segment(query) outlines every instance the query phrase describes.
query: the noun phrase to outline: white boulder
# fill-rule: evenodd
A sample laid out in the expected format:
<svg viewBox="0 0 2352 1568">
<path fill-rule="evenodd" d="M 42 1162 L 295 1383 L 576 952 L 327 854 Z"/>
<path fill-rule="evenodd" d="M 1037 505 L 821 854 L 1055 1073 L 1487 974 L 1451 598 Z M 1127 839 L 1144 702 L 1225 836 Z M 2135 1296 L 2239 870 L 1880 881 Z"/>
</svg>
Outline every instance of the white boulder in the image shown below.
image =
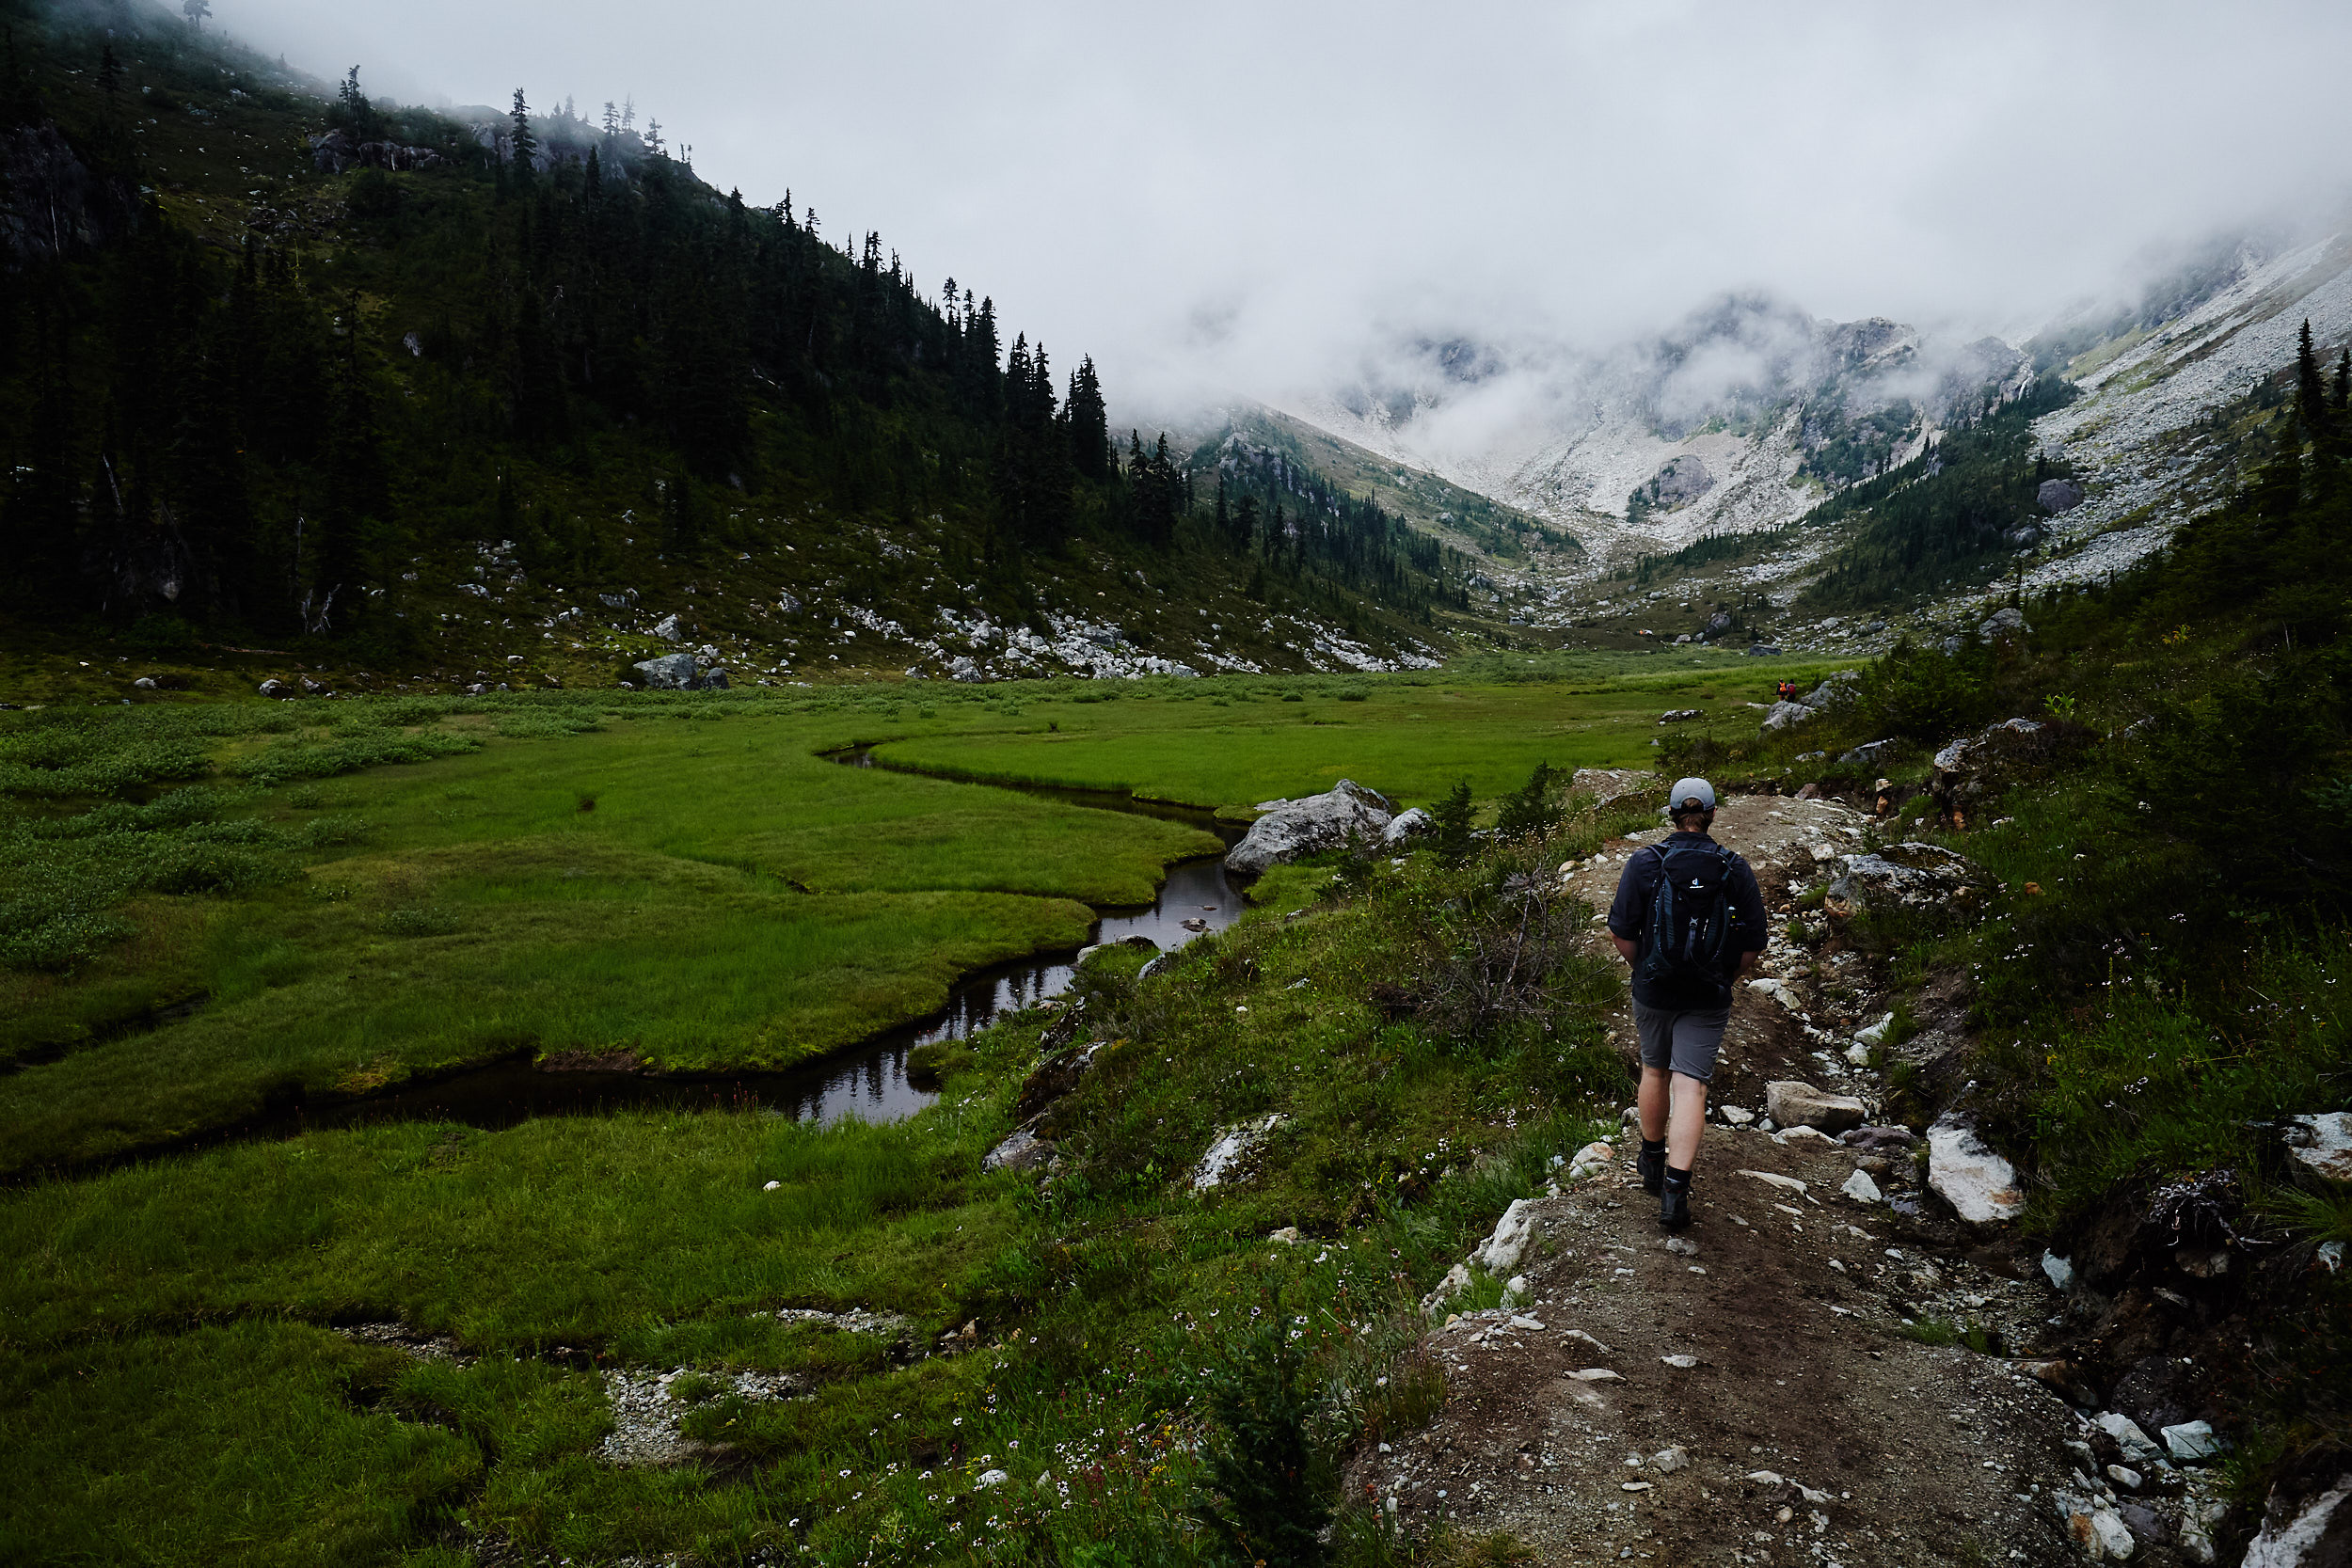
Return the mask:
<svg viewBox="0 0 2352 1568">
<path fill-rule="evenodd" d="M 1977 1224 L 1999 1223 L 2015 1217 L 2026 1205 L 2012 1164 L 1979 1139 L 1972 1124 L 1955 1113 L 1947 1112 L 1929 1129 L 1929 1185 L 1966 1221 Z"/>
<path fill-rule="evenodd" d="M 1207 1149 L 1194 1174 L 1192 1184 L 1194 1191 L 1207 1191 L 1237 1178 L 1247 1161 L 1283 1120 L 1279 1114 L 1272 1113 L 1222 1132 Z"/>
<path fill-rule="evenodd" d="M 1534 1199 L 1518 1199 L 1510 1204 L 1488 1237 L 1471 1255 L 1470 1260 L 1491 1275 L 1505 1275 L 1519 1262 L 1535 1233 L 1537 1205 Z"/>
<path fill-rule="evenodd" d="M 1225 859 L 1227 868 L 1240 875 L 1258 875 L 1273 865 L 1323 850 L 1343 847 L 1352 838 L 1362 837 L 1377 841 L 1392 819 L 1391 804 L 1383 796 L 1343 778 L 1330 791 L 1319 795 L 1273 802 L 1270 810 L 1252 824 L 1247 836 Z"/>
<path fill-rule="evenodd" d="M 2244 1568 L 2316 1568 L 2324 1561 L 2340 1560 L 2321 1555 L 2332 1528 L 2347 1501 L 2352 1499 L 2352 1475 L 2345 1475 L 2291 1516 L 2267 1520 L 2243 1557 Z"/>
<path fill-rule="evenodd" d="M 2296 1116 L 2289 1118 L 2285 1133 L 2291 1155 L 2312 1171 L 2331 1180 L 2352 1182 L 2352 1111 Z"/>
</svg>

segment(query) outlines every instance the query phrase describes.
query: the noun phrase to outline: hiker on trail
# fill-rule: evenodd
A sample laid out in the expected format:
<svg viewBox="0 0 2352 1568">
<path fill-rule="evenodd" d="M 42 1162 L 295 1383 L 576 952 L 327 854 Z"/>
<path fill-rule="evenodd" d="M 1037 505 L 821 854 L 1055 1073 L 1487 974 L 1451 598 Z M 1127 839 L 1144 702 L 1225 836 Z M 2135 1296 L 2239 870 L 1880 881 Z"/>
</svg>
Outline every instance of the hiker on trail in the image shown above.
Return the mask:
<svg viewBox="0 0 2352 1568">
<path fill-rule="evenodd" d="M 1691 1171 L 1702 1138 L 1708 1089 L 1729 1015 L 1734 979 L 1755 964 L 1767 941 L 1766 919 L 1756 878 L 1745 861 L 1708 836 L 1716 810 L 1716 792 L 1704 778 L 1686 778 L 1675 784 L 1668 799 L 1673 832 L 1628 859 L 1606 924 L 1618 951 L 1632 967 L 1632 1009 L 1642 1065 L 1638 1109 L 1642 1145 L 1638 1164 L 1645 1191 L 1660 1196 L 1661 1223 L 1672 1231 L 1689 1225 Z"/>
<path fill-rule="evenodd" d="M 1798 695 L 1798 689 L 1794 680 L 1783 678 L 1778 684 L 1775 689 L 1776 700 L 1783 702 L 1794 702 Z"/>
</svg>

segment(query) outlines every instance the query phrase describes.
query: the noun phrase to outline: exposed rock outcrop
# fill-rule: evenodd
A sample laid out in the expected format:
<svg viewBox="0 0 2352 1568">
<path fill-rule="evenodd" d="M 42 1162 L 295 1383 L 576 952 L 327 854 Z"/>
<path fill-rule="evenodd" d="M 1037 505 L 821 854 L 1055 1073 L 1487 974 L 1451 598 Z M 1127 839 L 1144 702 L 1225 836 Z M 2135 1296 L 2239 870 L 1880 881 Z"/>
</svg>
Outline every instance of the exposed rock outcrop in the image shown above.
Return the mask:
<svg viewBox="0 0 2352 1568">
<path fill-rule="evenodd" d="M 1841 856 L 1841 870 L 1827 889 L 1827 907 L 1835 914 L 1850 914 L 1864 910 L 1919 910 L 1949 904 L 1969 905 L 1979 900 L 1981 875 L 1972 863 L 1954 851 L 1931 844 L 1908 842 L 1884 847 L 1881 852 Z"/>
</svg>

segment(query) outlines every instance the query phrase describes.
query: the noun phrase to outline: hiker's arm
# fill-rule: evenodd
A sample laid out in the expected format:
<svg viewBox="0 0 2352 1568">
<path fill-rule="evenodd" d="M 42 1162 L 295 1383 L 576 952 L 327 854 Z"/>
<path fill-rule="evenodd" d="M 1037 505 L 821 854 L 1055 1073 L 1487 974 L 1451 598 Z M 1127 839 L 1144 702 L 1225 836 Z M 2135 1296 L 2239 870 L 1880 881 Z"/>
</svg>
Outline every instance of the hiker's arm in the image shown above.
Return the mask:
<svg viewBox="0 0 2352 1568">
<path fill-rule="evenodd" d="M 1762 950 L 1769 942 L 1769 927 L 1759 884 L 1751 867 L 1742 859 L 1733 884 L 1743 940 L 1739 973 L 1745 975 L 1760 963 Z"/>
<path fill-rule="evenodd" d="M 1607 930 L 1622 958 L 1629 964 L 1634 961 L 1638 951 L 1638 941 L 1629 933 L 1640 930 L 1641 912 L 1647 903 L 1647 891 L 1639 873 L 1642 858 L 1638 850 L 1629 861 L 1623 871 L 1606 922 Z"/>
</svg>

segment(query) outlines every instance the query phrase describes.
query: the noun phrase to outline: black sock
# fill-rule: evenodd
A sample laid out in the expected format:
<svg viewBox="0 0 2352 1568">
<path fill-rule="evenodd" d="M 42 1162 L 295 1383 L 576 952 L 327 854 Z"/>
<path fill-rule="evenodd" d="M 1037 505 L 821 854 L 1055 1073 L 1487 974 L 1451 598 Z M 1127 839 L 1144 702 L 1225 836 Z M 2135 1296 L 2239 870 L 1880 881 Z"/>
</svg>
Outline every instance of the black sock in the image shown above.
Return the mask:
<svg viewBox="0 0 2352 1568">
<path fill-rule="evenodd" d="M 1667 1147 L 1666 1141 L 1662 1139 L 1655 1140 L 1645 1138 L 1641 1140 L 1641 1152 L 1645 1155 L 1664 1154 Z"/>
<path fill-rule="evenodd" d="M 1677 1169 L 1669 1165 L 1664 1173 L 1664 1182 L 1666 1190 L 1687 1192 L 1691 1182 L 1692 1173 L 1689 1168 Z"/>
</svg>

